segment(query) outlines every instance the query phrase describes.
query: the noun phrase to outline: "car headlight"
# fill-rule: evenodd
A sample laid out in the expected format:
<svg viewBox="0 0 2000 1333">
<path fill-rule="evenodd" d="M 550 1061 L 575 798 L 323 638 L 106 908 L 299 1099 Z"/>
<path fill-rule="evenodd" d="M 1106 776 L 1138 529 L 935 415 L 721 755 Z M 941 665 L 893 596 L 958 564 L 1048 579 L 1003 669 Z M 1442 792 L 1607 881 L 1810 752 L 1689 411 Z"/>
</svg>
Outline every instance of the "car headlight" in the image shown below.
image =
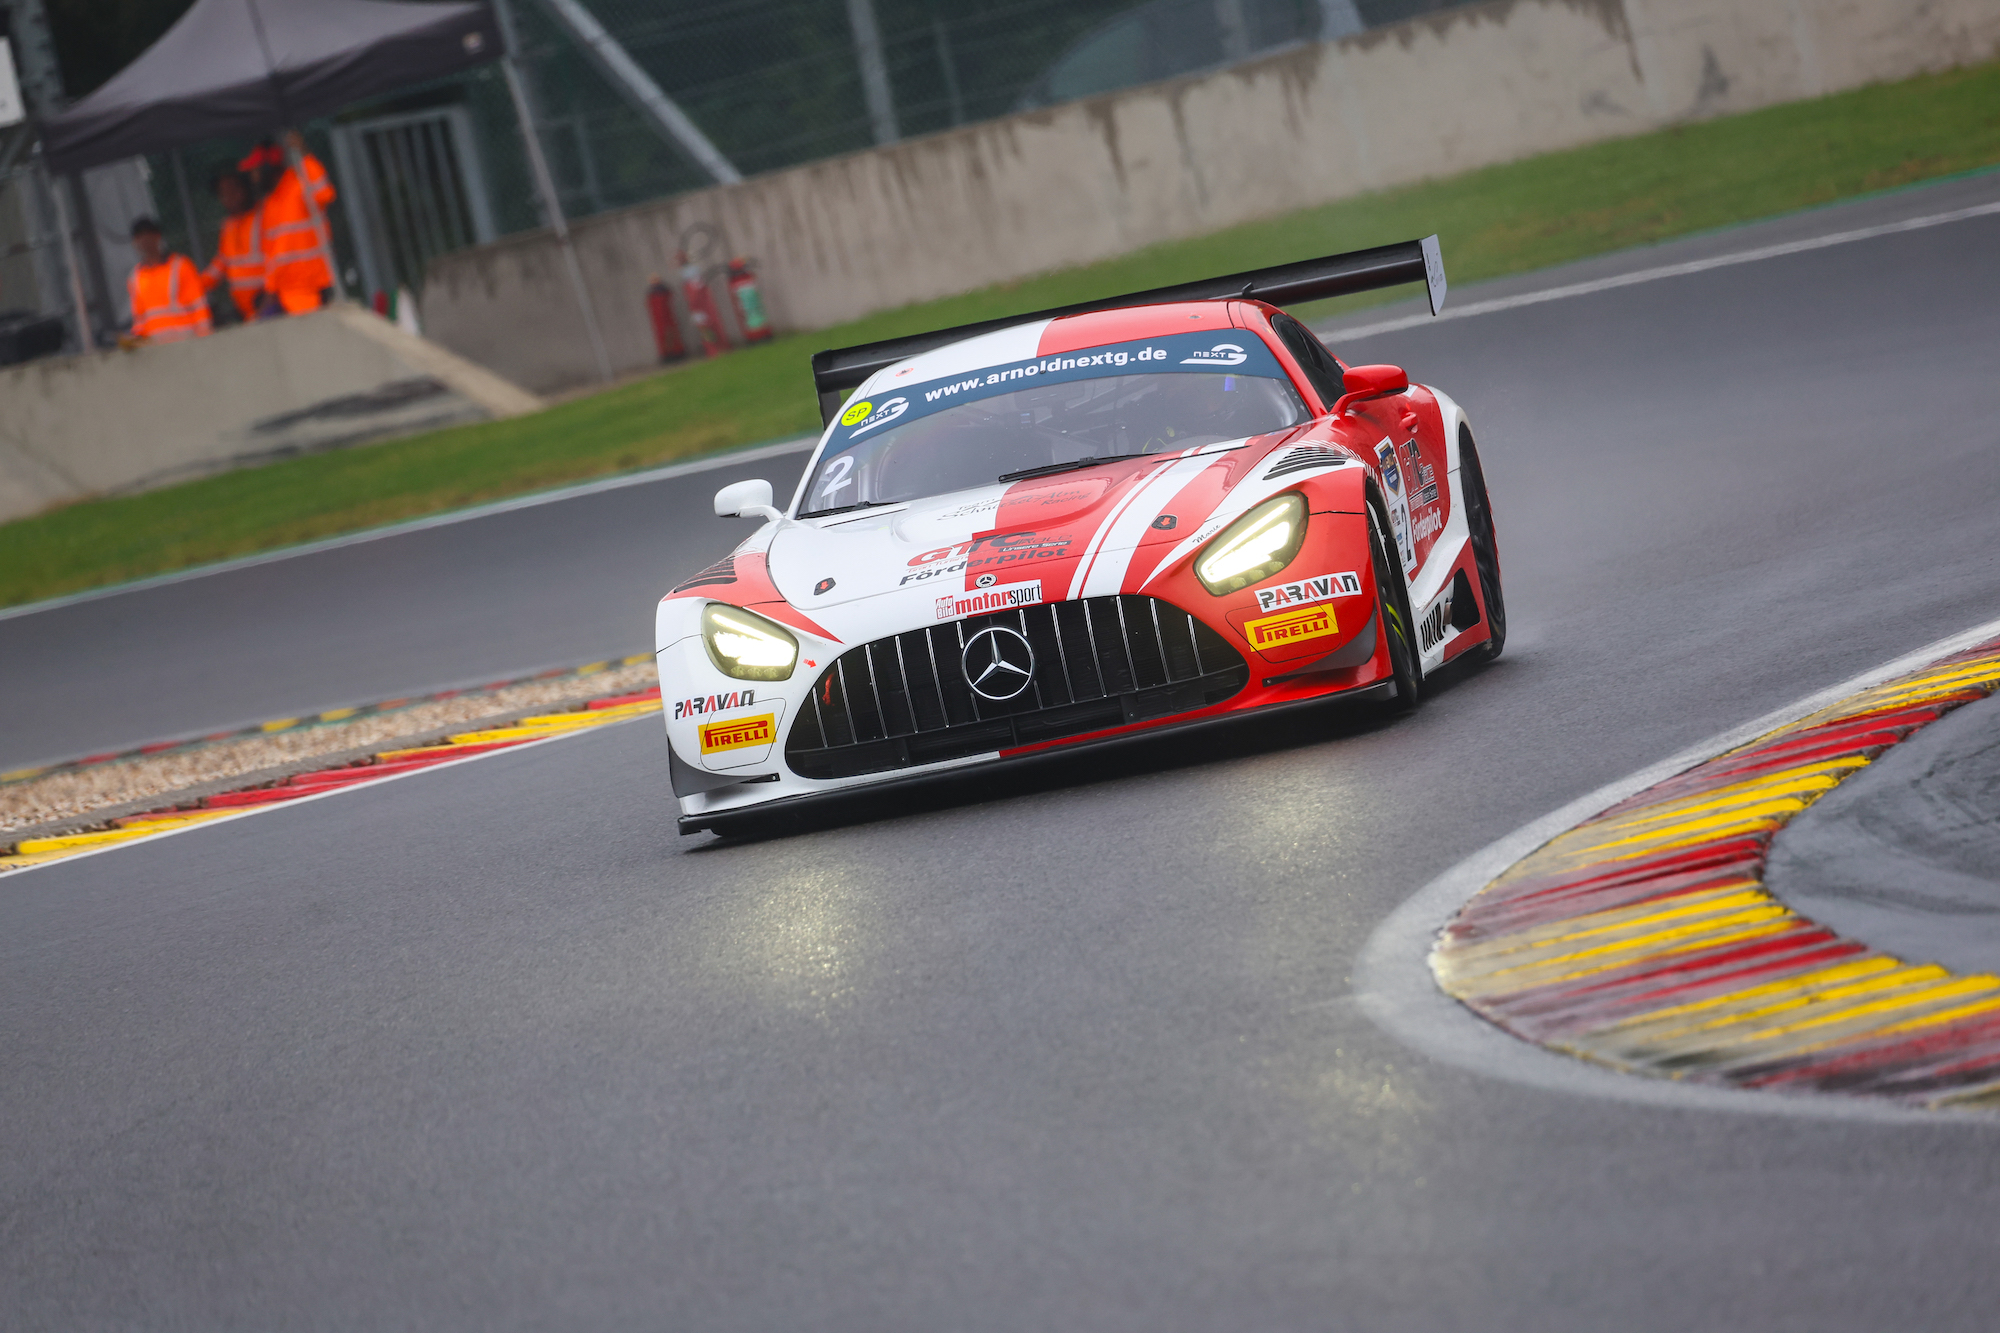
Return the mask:
<svg viewBox="0 0 2000 1333">
<path fill-rule="evenodd" d="M 1293 491 L 1258 504 L 1210 542 L 1195 562 L 1196 575 L 1211 594 L 1221 596 L 1256 583 L 1284 569 L 1298 553 L 1303 541 L 1308 513 L 1302 496 Z"/>
<path fill-rule="evenodd" d="M 771 681 L 785 680 L 791 675 L 799 655 L 797 639 L 790 631 L 762 616 L 727 604 L 711 603 L 704 607 L 701 617 L 702 638 L 713 664 L 725 674 L 735 679 Z"/>
</svg>

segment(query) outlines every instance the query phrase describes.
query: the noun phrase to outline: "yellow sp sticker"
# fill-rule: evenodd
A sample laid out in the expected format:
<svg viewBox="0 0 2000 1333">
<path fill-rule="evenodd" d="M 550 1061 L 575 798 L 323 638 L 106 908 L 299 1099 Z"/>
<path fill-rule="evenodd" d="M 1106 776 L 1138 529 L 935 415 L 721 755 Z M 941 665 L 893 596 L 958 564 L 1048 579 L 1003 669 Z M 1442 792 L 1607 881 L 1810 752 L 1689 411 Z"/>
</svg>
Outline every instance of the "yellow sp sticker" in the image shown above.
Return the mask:
<svg viewBox="0 0 2000 1333">
<path fill-rule="evenodd" d="M 866 418 L 874 406 L 871 400 L 862 400 L 848 407 L 840 419 L 842 425 L 853 426 Z"/>
<path fill-rule="evenodd" d="M 1339 631 L 1332 606 L 1321 605 L 1290 611 L 1244 623 L 1244 632 L 1252 647 L 1263 650 L 1315 638 L 1333 635 Z"/>
<path fill-rule="evenodd" d="M 701 724 L 698 729 L 701 751 L 704 756 L 738 749 L 769 745 L 775 740 L 776 713 L 766 713 L 749 717 Z"/>
</svg>

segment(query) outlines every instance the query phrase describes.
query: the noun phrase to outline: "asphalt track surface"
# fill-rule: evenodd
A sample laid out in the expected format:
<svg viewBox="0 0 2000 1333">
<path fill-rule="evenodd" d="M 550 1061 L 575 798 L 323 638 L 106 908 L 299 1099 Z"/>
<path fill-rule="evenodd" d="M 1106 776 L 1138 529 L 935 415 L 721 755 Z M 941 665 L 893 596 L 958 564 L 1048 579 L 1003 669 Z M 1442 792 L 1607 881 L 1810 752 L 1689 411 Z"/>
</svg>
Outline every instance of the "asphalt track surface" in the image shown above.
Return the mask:
<svg viewBox="0 0 2000 1333">
<path fill-rule="evenodd" d="M 1805 694 L 2000 612 L 2000 216 L 1370 338 L 1342 354 L 1401 363 L 1469 405 L 1496 499 L 1513 630 L 1501 663 L 1442 683 L 1417 716 L 1248 725 L 1190 755 L 1170 745 L 958 780 L 763 842 L 674 837 L 657 725 L 629 725 L 19 875 L 0 894 L 0 1125 L 0 1324 L 16 1327 L 912 1329 L 1986 1329 L 2000 1291 L 1991 1235 L 2000 1216 L 2000 1125 L 1839 1121 L 1627 1103 L 1486 1078 L 1403 1048 L 1359 1012 L 1349 969 L 1374 927 L 1444 867 L 1572 798 Z M 488 594 L 481 562 L 530 540 L 467 525 L 434 531 L 465 595 L 504 600 L 524 635 L 592 578 L 618 578 L 648 614 L 658 565 L 701 564 L 729 541 L 719 519 L 691 527 L 719 475 L 669 502 L 532 511 L 540 550 L 596 541 L 602 560 Z M 1995 199 L 1990 175 L 1576 268 L 1589 273 Z M 235 613 L 333 589 L 345 573 L 408 568 L 366 545 L 367 559 L 265 565 Z M 437 582 L 373 600 L 377 654 L 407 654 L 406 677 L 443 658 L 423 625 Z M 224 696 L 132 661 L 100 680 L 194 709 Z M 631 642 L 579 613 L 567 657 Z M 94 661 L 119 647 L 79 628 L 69 642 Z M 218 593 L 210 633 L 240 634 Z M 556 655 L 552 637 L 506 659 Z"/>
<path fill-rule="evenodd" d="M 1810 919 L 1914 961 L 1940 963 L 1960 973 L 2000 973 L 2000 696 L 1950 713 L 1817 802 L 1775 838 L 1765 880 L 1771 891 Z"/>
<path fill-rule="evenodd" d="M 179 581 L 82 601 L 0 621 L 0 771 L 438 689 L 495 681 L 651 650 L 652 608 L 666 588 L 728 550 L 733 540 L 711 510 L 715 489 L 748 476 L 768 476 L 787 498 L 805 461 L 803 453 L 706 470 L 687 477 L 588 493 L 562 503 L 517 509 Z"/>
</svg>

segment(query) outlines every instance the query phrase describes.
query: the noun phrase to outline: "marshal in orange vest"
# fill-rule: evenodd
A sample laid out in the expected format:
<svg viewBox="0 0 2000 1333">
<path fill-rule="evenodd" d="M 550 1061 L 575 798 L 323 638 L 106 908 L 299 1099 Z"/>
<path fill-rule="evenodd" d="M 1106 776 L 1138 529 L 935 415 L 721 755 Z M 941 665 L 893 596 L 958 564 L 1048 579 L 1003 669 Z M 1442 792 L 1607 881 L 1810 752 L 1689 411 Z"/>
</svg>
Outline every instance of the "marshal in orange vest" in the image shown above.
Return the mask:
<svg viewBox="0 0 2000 1333">
<path fill-rule="evenodd" d="M 333 285 L 328 238 L 317 228 L 296 171 L 288 168 L 266 196 L 261 208 L 265 270 L 264 286 L 278 297 L 289 314 L 319 309 L 322 292 Z M 300 153 L 303 166 L 323 225 L 327 218 L 326 209 L 337 196 L 322 164 L 312 155 Z"/>
<path fill-rule="evenodd" d="M 248 179 L 239 172 L 228 172 L 218 178 L 216 188 L 226 214 L 220 230 L 216 256 L 202 273 L 206 285 L 210 290 L 226 282 L 231 298 L 246 321 L 253 318 L 266 280 L 261 211 L 252 201 Z"/>
<path fill-rule="evenodd" d="M 152 218 L 142 217 L 133 224 L 132 235 L 140 260 L 128 280 L 133 337 L 161 343 L 205 336 L 212 330 L 204 282 L 192 262 L 184 256 L 166 253 L 160 227 Z"/>
</svg>

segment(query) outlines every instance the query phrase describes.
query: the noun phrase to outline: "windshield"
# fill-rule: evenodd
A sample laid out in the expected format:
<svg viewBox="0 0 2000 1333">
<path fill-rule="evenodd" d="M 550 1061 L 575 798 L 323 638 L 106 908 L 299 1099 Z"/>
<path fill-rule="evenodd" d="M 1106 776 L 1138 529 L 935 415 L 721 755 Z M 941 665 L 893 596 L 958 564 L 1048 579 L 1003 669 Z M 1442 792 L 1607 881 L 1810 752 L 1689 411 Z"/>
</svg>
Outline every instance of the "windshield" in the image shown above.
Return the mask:
<svg viewBox="0 0 2000 1333">
<path fill-rule="evenodd" d="M 1018 474 L 1099 459 L 1171 452 L 1282 430 L 1307 418 L 1306 407 L 1266 348 L 1247 330 L 1219 343 L 1217 334 L 1179 335 L 974 371 L 951 380 L 919 383 L 848 405 L 801 500 L 801 517 L 870 505 L 898 503 L 995 483 Z"/>
</svg>

